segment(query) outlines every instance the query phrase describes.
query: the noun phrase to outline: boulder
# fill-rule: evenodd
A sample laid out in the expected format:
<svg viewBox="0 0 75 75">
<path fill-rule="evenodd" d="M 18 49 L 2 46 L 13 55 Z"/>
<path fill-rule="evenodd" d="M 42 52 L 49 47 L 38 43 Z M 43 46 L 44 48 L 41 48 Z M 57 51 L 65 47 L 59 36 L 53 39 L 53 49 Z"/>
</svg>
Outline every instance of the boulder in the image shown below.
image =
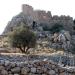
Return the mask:
<svg viewBox="0 0 75 75">
<path fill-rule="evenodd" d="M 5 67 L 4 66 L 0 66 L 0 71 L 5 69 Z"/>
<path fill-rule="evenodd" d="M 12 68 L 16 67 L 16 63 L 12 62 L 11 62 L 9 66 Z"/>
<path fill-rule="evenodd" d="M 20 75 L 18 74 L 13 74 L 16 75 Z"/>
<path fill-rule="evenodd" d="M 7 66 L 11 63 L 9 61 L 5 61 L 5 66 Z"/>
<path fill-rule="evenodd" d="M 8 72 L 7 71 L 3 69 L 1 72 L 1 75 L 8 75 Z"/>
<path fill-rule="evenodd" d="M 51 75 L 55 75 L 56 74 L 54 70 L 50 70 L 49 73 Z"/>
<path fill-rule="evenodd" d="M 12 68 L 11 71 L 13 73 L 20 73 L 20 69 L 21 71 L 20 67 L 14 67 L 16 68 Z"/>
<path fill-rule="evenodd" d="M 36 68 L 32 67 L 31 70 L 32 73 L 36 73 Z"/>
<path fill-rule="evenodd" d="M 26 67 L 23 67 L 21 70 L 21 74 L 23 75 L 27 75 L 30 71 L 30 68 Z"/>
</svg>

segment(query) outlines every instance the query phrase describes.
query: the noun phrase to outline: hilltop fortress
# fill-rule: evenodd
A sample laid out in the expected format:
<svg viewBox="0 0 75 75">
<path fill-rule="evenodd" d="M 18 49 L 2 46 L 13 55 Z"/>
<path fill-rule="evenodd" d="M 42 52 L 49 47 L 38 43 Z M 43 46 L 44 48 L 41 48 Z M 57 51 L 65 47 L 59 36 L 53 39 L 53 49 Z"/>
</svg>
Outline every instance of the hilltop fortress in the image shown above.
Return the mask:
<svg viewBox="0 0 75 75">
<path fill-rule="evenodd" d="M 73 18 L 69 16 L 61 15 L 62 16 L 54 15 L 52 16 L 51 12 L 49 11 L 45 12 L 47 11 L 41 10 L 34 10 L 32 6 L 24 4 L 22 6 L 22 12 L 19 14 L 13 17 L 11 21 L 9 21 L 3 33 L 6 33 L 14 29 L 12 28 L 16 26 L 18 26 L 21 22 L 22 24 L 22 22 L 27 24 L 31 26 L 34 20 L 37 24 L 38 25 L 40 26 L 41 23 L 42 26 L 46 25 L 50 27 L 51 27 L 55 24 L 57 23 L 63 26 L 65 30 L 67 30 L 71 32 L 69 33 L 74 33 L 75 31 L 73 28 L 75 26 L 74 23 Z"/>
<path fill-rule="evenodd" d="M 54 27 L 54 30 L 58 30 L 57 29 L 57 26 L 56 25 L 58 25 L 59 28 L 61 24 L 61 28 L 62 27 L 64 28 L 62 29 L 59 30 L 61 31 L 62 30 L 62 33 L 64 29 L 65 33 L 66 31 L 71 34 L 71 43 L 73 43 L 69 45 L 71 45 L 71 51 L 72 49 L 75 50 L 75 27 L 74 29 L 75 25 L 73 18 L 69 16 L 62 15 L 60 16 L 56 15 L 52 15 L 50 11 L 47 11 L 47 12 L 43 10 L 34 10 L 33 7 L 25 4 L 23 4 L 22 7 L 22 12 L 12 18 L 11 21 L 9 21 L 3 33 L 4 34 L 5 34 L 9 32 L 14 30 L 14 28 L 19 26 L 22 25 L 28 26 L 32 31 L 36 33 L 38 39 L 39 37 L 41 40 L 37 43 L 40 44 L 41 44 L 43 40 L 43 39 L 40 38 L 44 38 L 46 40 L 47 38 L 47 42 L 48 40 L 46 47 L 47 45 L 49 49 L 49 47 L 52 48 L 58 48 L 56 47 L 61 48 L 62 45 L 59 45 L 59 42 L 58 44 L 56 43 L 52 43 L 50 42 L 50 38 L 51 38 L 53 34 L 51 30 L 52 27 L 55 26 L 56 26 L 56 28 L 56 29 Z M 35 27 L 34 25 L 35 28 L 33 28 L 33 24 L 35 24 Z M 66 46 L 65 43 L 64 45 Z M 54 39 L 56 39 L 55 37 Z M 46 39 L 45 38 L 46 36 Z"/>
</svg>

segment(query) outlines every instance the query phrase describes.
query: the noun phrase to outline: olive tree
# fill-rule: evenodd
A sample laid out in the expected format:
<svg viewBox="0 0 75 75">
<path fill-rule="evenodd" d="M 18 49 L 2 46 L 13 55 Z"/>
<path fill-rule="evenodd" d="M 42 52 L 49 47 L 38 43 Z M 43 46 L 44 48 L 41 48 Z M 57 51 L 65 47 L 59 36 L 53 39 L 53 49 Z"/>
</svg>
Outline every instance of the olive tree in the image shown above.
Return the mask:
<svg viewBox="0 0 75 75">
<path fill-rule="evenodd" d="M 20 49 L 22 53 L 27 53 L 29 48 L 31 48 L 35 47 L 36 41 L 36 37 L 34 33 L 30 30 L 29 29 L 24 27 L 25 26 L 20 26 L 16 28 L 9 34 L 9 37 L 11 46 L 15 48 L 19 48 Z"/>
</svg>

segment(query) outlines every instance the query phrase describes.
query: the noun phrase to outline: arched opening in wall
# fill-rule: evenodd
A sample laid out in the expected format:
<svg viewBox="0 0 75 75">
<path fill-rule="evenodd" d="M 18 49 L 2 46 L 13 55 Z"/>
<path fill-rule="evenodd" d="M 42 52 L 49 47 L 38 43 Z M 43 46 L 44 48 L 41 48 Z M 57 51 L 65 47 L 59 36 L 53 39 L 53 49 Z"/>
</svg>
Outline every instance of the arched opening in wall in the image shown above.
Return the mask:
<svg viewBox="0 0 75 75">
<path fill-rule="evenodd" d="M 34 30 L 37 25 L 36 21 L 33 21 L 32 27 Z"/>
</svg>

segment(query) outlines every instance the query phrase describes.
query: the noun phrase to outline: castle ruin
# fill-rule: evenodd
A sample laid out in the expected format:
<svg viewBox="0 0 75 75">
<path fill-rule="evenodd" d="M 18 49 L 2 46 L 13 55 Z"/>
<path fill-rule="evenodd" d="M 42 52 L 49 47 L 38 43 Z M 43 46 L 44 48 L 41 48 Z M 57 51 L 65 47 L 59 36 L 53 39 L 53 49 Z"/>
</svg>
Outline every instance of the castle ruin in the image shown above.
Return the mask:
<svg viewBox="0 0 75 75">
<path fill-rule="evenodd" d="M 22 7 L 22 12 L 16 16 L 14 16 L 10 22 L 9 21 L 3 33 L 7 33 L 9 31 L 14 27 L 17 26 L 22 22 L 23 22 L 30 26 L 34 23 L 32 22 L 35 21 L 39 27 L 40 25 L 40 24 L 44 26 L 44 25 L 48 25 L 50 28 L 57 23 L 58 24 L 62 25 L 63 26 L 65 30 L 69 31 L 71 33 L 75 33 L 75 30 L 73 29 L 74 25 L 73 18 L 69 16 L 62 15 L 60 16 L 56 15 L 52 15 L 51 12 L 52 11 L 47 11 L 47 12 L 44 10 L 34 10 L 32 6 L 25 4 L 23 4 Z"/>
<path fill-rule="evenodd" d="M 22 10 L 23 14 L 30 16 L 34 21 L 41 22 L 47 22 L 51 19 L 52 15 L 51 17 L 51 12 L 49 11 L 47 12 L 43 10 L 34 10 L 33 7 L 25 4 L 22 5 Z"/>
</svg>

